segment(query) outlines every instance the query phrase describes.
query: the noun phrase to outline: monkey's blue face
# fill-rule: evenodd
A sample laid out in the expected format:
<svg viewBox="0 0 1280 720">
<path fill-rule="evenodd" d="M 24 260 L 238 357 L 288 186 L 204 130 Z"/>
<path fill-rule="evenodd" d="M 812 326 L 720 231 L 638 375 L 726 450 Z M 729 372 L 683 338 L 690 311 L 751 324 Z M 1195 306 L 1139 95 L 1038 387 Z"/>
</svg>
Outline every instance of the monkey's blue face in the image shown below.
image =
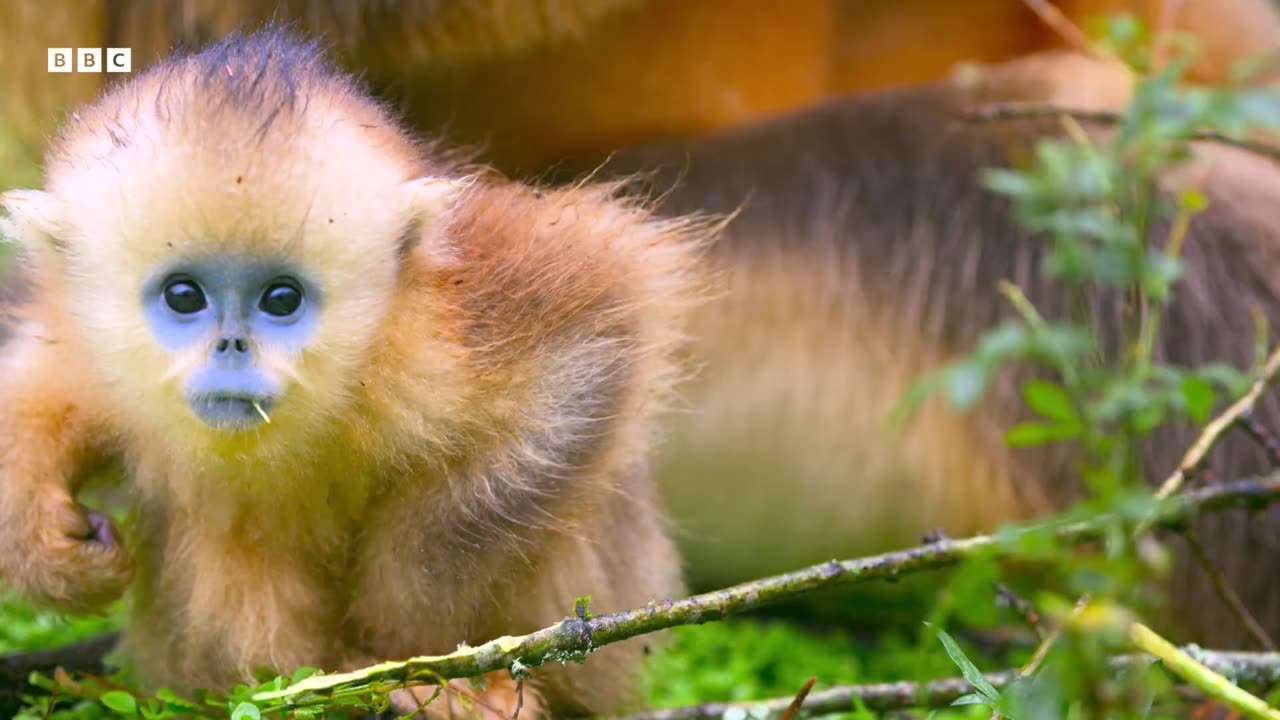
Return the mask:
<svg viewBox="0 0 1280 720">
<path fill-rule="evenodd" d="M 212 259 L 180 262 L 153 277 L 143 288 L 142 305 L 154 338 L 165 348 L 185 355 L 193 361 L 183 389 L 190 408 L 210 427 L 222 430 L 245 430 L 269 421 L 270 413 L 280 399 L 283 384 L 264 362 L 267 351 L 294 353 L 303 350 L 314 330 L 322 299 L 317 287 L 288 263 L 274 264 L 221 257 Z"/>
</svg>

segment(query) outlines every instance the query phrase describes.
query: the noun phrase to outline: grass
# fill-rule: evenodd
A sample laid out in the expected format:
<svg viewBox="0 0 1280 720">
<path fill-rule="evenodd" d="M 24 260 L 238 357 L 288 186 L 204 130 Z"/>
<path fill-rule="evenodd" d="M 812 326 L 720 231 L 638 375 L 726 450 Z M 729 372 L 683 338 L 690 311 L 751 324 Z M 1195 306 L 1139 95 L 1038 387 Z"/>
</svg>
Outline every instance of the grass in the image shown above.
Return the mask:
<svg viewBox="0 0 1280 720">
<path fill-rule="evenodd" d="M 949 677 L 959 674 L 936 640 L 921 648 L 915 641 L 893 632 L 868 640 L 858 640 L 835 629 L 827 631 L 808 630 L 787 622 L 740 619 L 694 627 L 684 627 L 673 630 L 667 646 L 652 655 L 645 683 L 646 703 L 651 707 L 667 707 L 717 701 L 742 701 L 793 695 L 812 677 L 818 677 L 815 690 L 842 684 L 893 681 L 909 678 Z"/>
</svg>

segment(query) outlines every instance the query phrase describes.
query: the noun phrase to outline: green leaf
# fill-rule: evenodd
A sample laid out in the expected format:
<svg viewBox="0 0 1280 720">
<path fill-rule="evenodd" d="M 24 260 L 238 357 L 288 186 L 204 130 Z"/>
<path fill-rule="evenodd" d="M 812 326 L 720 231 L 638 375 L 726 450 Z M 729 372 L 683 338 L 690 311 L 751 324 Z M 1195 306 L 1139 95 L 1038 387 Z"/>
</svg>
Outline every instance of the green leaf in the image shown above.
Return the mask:
<svg viewBox="0 0 1280 720">
<path fill-rule="evenodd" d="M 1153 430 L 1165 420 L 1166 408 L 1163 404 L 1152 404 L 1147 406 L 1136 409 L 1129 419 L 1129 424 L 1132 430 L 1140 434 L 1145 434 Z"/>
<path fill-rule="evenodd" d="M 261 713 L 258 707 L 248 702 L 242 702 L 231 712 L 230 720 L 261 720 Z"/>
<path fill-rule="evenodd" d="M 1003 169 L 990 169 L 982 172 L 982 183 L 991 192 L 1017 198 L 1031 197 L 1035 191 L 1034 183 L 1030 176 L 1021 172 Z"/>
<path fill-rule="evenodd" d="M 1250 90 L 1242 90 L 1235 96 L 1235 100 L 1244 120 L 1249 126 L 1273 128 L 1280 125 L 1280 94 L 1269 88 L 1261 88 Z"/>
<path fill-rule="evenodd" d="M 995 596 L 995 582 L 999 577 L 999 567 L 990 556 L 980 555 L 964 562 L 962 566 L 952 574 L 948 584 L 957 620 L 966 626 L 990 626 L 995 624 L 999 618 Z"/>
<path fill-rule="evenodd" d="M 1182 278 L 1183 272 L 1181 259 L 1153 250 L 1147 254 L 1142 270 L 1142 283 L 1143 290 L 1148 296 L 1161 301 L 1166 299 L 1173 284 Z"/>
<path fill-rule="evenodd" d="M 988 372 L 986 368 L 976 363 L 970 362 L 954 366 L 947 371 L 945 382 L 947 395 L 953 407 L 959 410 L 966 410 L 972 407 L 980 398 L 985 391 L 988 380 Z"/>
<path fill-rule="evenodd" d="M 100 698 L 101 702 L 108 708 L 122 715 L 136 715 L 138 708 L 136 699 L 132 694 L 122 691 L 112 691 L 103 694 Z"/>
<path fill-rule="evenodd" d="M 990 701 L 983 696 L 977 693 L 968 693 L 957 698 L 950 704 L 953 706 L 976 705 L 989 705 Z"/>
<path fill-rule="evenodd" d="M 885 417 L 884 423 L 887 428 L 893 430 L 901 429 L 911 417 L 928 398 L 932 394 L 938 390 L 945 380 L 945 371 L 937 371 L 926 376 L 912 385 Z"/>
<path fill-rule="evenodd" d="M 1181 380 L 1181 391 L 1188 415 L 1200 426 L 1207 422 L 1214 403 L 1214 393 L 1212 385 L 1206 379 L 1193 375 L 1188 375 Z"/>
<path fill-rule="evenodd" d="M 1027 344 L 1028 334 L 1026 327 L 1019 323 L 1005 322 L 984 333 L 975 348 L 974 355 L 983 361 L 989 363 L 999 362 L 1024 352 Z"/>
<path fill-rule="evenodd" d="M 1052 442 L 1078 437 L 1080 433 L 1080 425 L 1054 425 L 1035 423 L 1022 423 L 1010 428 L 1004 435 L 1005 443 L 1012 447 L 1024 447 L 1040 445 Z"/>
<path fill-rule="evenodd" d="M 1032 380 L 1025 385 L 1023 395 L 1028 407 L 1045 418 L 1060 421 L 1065 424 L 1074 424 L 1078 421 L 1069 396 L 1063 388 L 1055 383 L 1042 380 Z"/>
<path fill-rule="evenodd" d="M 161 688 L 154 694 L 165 704 L 165 708 L 169 711 L 197 712 L 203 709 L 200 705 L 178 696 L 175 692 L 168 688 Z"/>
<path fill-rule="evenodd" d="M 961 671 L 966 680 L 980 693 L 994 703 L 998 703 L 1001 695 L 992 684 L 985 678 L 981 672 L 967 657 L 952 637 L 943 630 L 938 629 L 937 633 L 948 655 Z"/>
<path fill-rule="evenodd" d="M 1211 363 L 1198 367 L 1195 372 L 1198 376 L 1223 389 L 1228 395 L 1237 396 L 1244 394 L 1252 383 L 1252 378 L 1250 374 L 1225 363 Z M 1266 351 L 1264 346 L 1264 358 Z"/>
</svg>

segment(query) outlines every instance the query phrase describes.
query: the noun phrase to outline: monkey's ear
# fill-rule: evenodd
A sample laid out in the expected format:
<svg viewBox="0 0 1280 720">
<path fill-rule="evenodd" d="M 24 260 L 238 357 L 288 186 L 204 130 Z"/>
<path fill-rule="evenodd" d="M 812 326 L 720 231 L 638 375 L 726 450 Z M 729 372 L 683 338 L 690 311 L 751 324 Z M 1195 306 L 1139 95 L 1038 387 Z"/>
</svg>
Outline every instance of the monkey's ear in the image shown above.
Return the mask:
<svg viewBox="0 0 1280 720">
<path fill-rule="evenodd" d="M 436 177 L 423 177 L 406 182 L 402 190 L 407 196 L 412 218 L 412 223 L 403 241 L 402 253 L 422 253 L 442 264 L 448 264 L 453 258 L 453 252 L 445 231 L 453 210 L 464 191 L 472 184 L 473 180 Z"/>
<path fill-rule="evenodd" d="M 63 225 L 57 202 L 51 194 L 36 190 L 15 190 L 0 195 L 0 206 L 5 212 L 5 216 L 0 216 L 0 236 L 7 240 L 16 242 L 29 253 L 38 254 L 62 248 Z"/>
</svg>

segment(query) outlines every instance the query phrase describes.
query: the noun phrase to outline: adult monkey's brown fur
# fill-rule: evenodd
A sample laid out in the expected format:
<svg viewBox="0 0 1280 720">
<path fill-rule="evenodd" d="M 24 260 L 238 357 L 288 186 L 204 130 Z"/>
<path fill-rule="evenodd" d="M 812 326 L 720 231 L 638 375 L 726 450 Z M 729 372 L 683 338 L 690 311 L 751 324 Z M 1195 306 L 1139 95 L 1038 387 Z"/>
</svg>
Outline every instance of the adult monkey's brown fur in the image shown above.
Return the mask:
<svg viewBox="0 0 1280 720">
<path fill-rule="evenodd" d="M 692 582 L 703 589 L 825 560 L 914 544 L 935 527 L 956 538 L 992 528 L 1003 519 L 1042 513 L 1080 495 L 1077 477 L 1062 454 L 1009 450 L 1000 434 L 1017 419 L 1019 382 L 1007 377 L 974 415 L 955 415 L 938 399 L 900 433 L 886 428 L 885 415 L 922 373 L 971 348 L 978 333 L 1013 313 L 997 289 L 1001 279 L 1016 282 L 1045 312 L 1061 317 L 1066 299 L 1039 272 L 1043 242 L 1031 240 L 1013 224 L 1006 202 L 980 188 L 979 171 L 1025 157 L 1032 136 L 1058 127 L 1051 122 L 983 124 L 962 119 L 960 110 L 993 99 L 1046 101 L 1076 108 L 1124 102 L 1128 78 L 1091 61 L 1062 54 L 1023 61 L 970 86 L 935 86 L 842 100 L 816 110 L 695 141 L 622 154 L 609 167 L 621 170 L 664 168 L 653 184 L 666 192 L 669 211 L 741 209 L 712 255 L 730 282 L 724 297 L 697 313 L 695 357 L 705 365 L 655 467 L 679 528 Z M 1201 165 L 1180 177 L 1205 182 L 1210 208 L 1192 222 L 1185 252 L 1187 275 L 1168 314 L 1157 356 L 1186 366 L 1218 361 L 1246 368 L 1254 357 L 1253 304 L 1265 310 L 1273 332 L 1280 320 L 1280 172 L 1262 158 L 1205 146 Z M 1202 518 L 1197 525 L 1214 558 L 1274 638 L 1280 636 L 1280 508 L 1255 517 L 1231 513 Z M 1180 561 L 1173 579 L 1174 617 L 1186 636 L 1225 645 L 1250 643 L 1196 566 Z M 1248 438 L 1231 437 L 1208 464 L 1217 478 L 1243 477 L 1267 467 L 1265 456 Z M 1151 441 L 1145 456 L 1153 478 L 1173 469 L 1195 434 L 1185 423 Z M 1096 299 L 1106 335 L 1115 338 L 1121 322 L 1119 297 Z M 1269 393 L 1256 417 L 1270 428 L 1280 428 L 1280 399 Z"/>
<path fill-rule="evenodd" d="M 538 172 L 568 156 L 598 157 L 628 144 L 710 131 L 823 101 L 843 93 L 942 79 L 963 61 L 999 62 L 1061 45 L 1061 39 L 1018 0 L 791 0 L 781 13 L 776 0 L 404 0 L 370 3 L 341 0 L 131 0 L 87 2 L 80 0 L 11 0 L 0 4 L 0 102 L 7 122 L 33 150 L 57 113 L 92 97 L 107 75 L 46 73 L 46 47 L 132 47 L 135 71 L 167 53 L 177 43 L 198 46 L 242 25 L 251 27 L 277 14 L 338 47 L 347 68 L 363 73 L 384 93 L 402 100 L 419 129 L 449 131 L 451 140 L 485 146 L 485 159 L 510 172 Z M 1174 25 L 1200 37 L 1206 49 L 1195 71 L 1200 79 L 1223 79 L 1235 58 L 1275 50 L 1280 27 L 1268 0 L 1182 0 Z M 1081 23 L 1103 12 L 1132 11 L 1153 23 L 1164 0 L 1058 0 L 1067 18 Z"/>
<path fill-rule="evenodd" d="M 30 598 L 73 611 L 100 606 L 135 582 L 125 648 L 146 685 L 221 686 L 262 664 L 285 672 L 302 665 L 338 668 L 433 652 L 543 627 L 572 612 L 575 596 L 591 594 L 598 610 L 621 610 L 678 593 L 677 564 L 655 507 L 647 460 L 653 416 L 678 373 L 672 362 L 688 306 L 701 291 L 694 254 L 707 225 L 654 219 L 639 206 L 612 199 L 610 187 L 579 186 L 543 191 L 473 173 L 409 138 L 392 117 L 324 63 L 313 47 L 270 30 L 167 62 L 115 89 L 71 120 L 51 150 L 42 190 L 6 193 L 9 234 L 19 242 L 33 287 L 0 360 L 0 581 Z M 527 684 L 523 712 L 537 716 L 545 701 L 554 712 L 609 712 L 626 700 L 644 641 L 595 652 L 587 664 L 545 667 Z M 74 506 L 75 481 L 97 461 L 125 466 L 139 506 L 127 552 L 100 518 Z M 503 670 L 476 692 L 505 718 L 515 711 L 514 680 Z M 268 301 L 285 285 L 305 300 L 288 311 Z"/>
</svg>

